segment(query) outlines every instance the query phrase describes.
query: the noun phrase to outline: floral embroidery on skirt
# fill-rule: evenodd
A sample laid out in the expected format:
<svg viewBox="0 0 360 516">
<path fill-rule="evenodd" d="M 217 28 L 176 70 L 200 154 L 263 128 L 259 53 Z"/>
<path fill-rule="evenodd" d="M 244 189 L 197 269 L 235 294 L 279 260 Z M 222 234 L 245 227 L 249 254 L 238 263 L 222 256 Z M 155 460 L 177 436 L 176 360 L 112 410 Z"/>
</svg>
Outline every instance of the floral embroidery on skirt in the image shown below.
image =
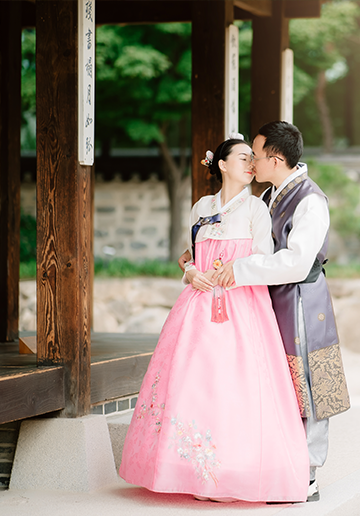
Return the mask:
<svg viewBox="0 0 360 516">
<path fill-rule="evenodd" d="M 185 425 L 174 416 L 171 420 L 171 424 L 175 426 L 173 437 L 175 447 L 177 447 L 177 452 L 181 459 L 185 459 L 191 463 L 195 469 L 196 474 L 198 479 L 201 479 L 202 483 L 207 482 L 211 478 L 217 486 L 218 481 L 213 471 L 214 468 L 219 468 L 221 463 L 216 458 L 215 452 L 216 448 L 212 441 L 212 436 L 209 429 L 204 433 L 198 432 L 195 421 Z"/>
</svg>

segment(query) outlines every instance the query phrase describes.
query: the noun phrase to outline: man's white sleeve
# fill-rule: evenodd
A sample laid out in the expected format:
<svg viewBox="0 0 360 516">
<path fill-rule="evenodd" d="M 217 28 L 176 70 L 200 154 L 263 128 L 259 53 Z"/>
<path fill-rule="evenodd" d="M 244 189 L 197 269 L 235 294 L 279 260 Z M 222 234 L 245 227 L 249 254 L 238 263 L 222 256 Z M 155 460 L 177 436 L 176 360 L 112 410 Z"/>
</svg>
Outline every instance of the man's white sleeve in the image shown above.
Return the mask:
<svg viewBox="0 0 360 516">
<path fill-rule="evenodd" d="M 264 255 L 254 254 L 248 257 L 236 260 L 233 266 L 236 285 L 272 285 L 301 282 L 307 277 L 318 253 L 322 247 L 329 228 L 330 221 L 328 207 L 326 199 L 318 194 L 311 194 L 303 199 L 298 205 L 293 215 L 293 226 L 288 236 L 287 248 L 280 250 L 272 255 Z"/>
</svg>

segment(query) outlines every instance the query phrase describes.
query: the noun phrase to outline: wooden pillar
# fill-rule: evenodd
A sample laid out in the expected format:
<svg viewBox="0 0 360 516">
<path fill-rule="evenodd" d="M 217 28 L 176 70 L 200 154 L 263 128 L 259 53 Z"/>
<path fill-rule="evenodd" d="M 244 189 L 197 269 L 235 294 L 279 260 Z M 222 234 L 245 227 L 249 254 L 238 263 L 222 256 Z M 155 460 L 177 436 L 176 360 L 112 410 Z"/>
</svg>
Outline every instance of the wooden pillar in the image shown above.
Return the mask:
<svg viewBox="0 0 360 516">
<path fill-rule="evenodd" d="M 37 39 L 36 58 L 37 80 L 36 88 L 37 104 L 37 317 L 38 365 L 63 364 L 65 369 L 65 406 L 63 417 L 75 417 L 88 413 L 90 408 L 90 318 L 91 210 L 91 167 L 78 165 L 78 2 L 65 0 L 37 0 L 36 5 L 36 23 Z"/>
<path fill-rule="evenodd" d="M 209 174 L 206 168 L 199 163 L 205 156 L 206 149 L 211 149 L 214 153 L 216 148 L 224 139 L 225 115 L 225 33 L 226 29 L 233 21 L 233 16 L 234 9 L 232 0 L 215 0 L 207 1 L 197 0 L 193 2 L 192 13 L 192 199 L 194 203 L 202 196 L 216 192 L 220 186 L 216 179 Z"/>
<path fill-rule="evenodd" d="M 91 182 L 90 205 L 90 215 L 91 219 L 90 226 L 90 264 L 89 268 L 90 272 L 90 287 L 89 292 L 90 300 L 89 298 L 90 320 L 90 327 L 92 331 L 94 327 L 94 264 L 94 218 L 95 196 L 95 163 L 91 168 Z"/>
<path fill-rule="evenodd" d="M 15 340 L 18 335 L 19 298 L 20 227 L 20 131 L 21 109 L 21 2 L 0 2 L 0 250 L 0 342 Z"/>
<path fill-rule="evenodd" d="M 284 16 L 285 8 L 285 0 L 272 1 L 272 15 L 269 17 L 254 17 L 253 22 L 252 66 L 251 75 L 251 136 L 255 137 L 259 128 L 267 122 L 280 119 L 281 95 L 281 85 L 282 51 L 289 47 L 289 20 Z"/>
</svg>

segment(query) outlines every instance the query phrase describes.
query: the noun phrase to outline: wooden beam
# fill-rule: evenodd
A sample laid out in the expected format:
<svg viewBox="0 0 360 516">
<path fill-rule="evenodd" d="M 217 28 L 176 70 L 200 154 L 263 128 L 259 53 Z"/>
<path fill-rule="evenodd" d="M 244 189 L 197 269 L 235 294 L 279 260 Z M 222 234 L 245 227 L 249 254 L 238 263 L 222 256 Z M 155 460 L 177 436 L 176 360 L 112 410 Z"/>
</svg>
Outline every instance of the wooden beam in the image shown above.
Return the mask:
<svg viewBox="0 0 360 516">
<path fill-rule="evenodd" d="M 285 9 L 284 14 L 286 18 L 317 18 L 321 16 L 321 10 L 322 0 L 286 0 L 285 5 Z"/>
<path fill-rule="evenodd" d="M 21 3 L 21 20 L 22 28 L 35 28 L 36 22 L 36 9 L 35 0 L 34 1 L 22 0 Z"/>
<path fill-rule="evenodd" d="M 224 140 L 225 122 L 225 33 L 226 29 L 233 21 L 233 2 L 228 0 L 214 0 L 210 2 L 197 1 L 193 3 L 192 22 L 192 199 L 194 203 L 202 196 L 216 192 L 220 185 L 200 162 L 204 157 L 207 149 L 215 150 L 218 145 Z"/>
<path fill-rule="evenodd" d="M 28 370 L 24 373 L 15 372 L 14 374 L 6 376 L 0 376 L 0 424 L 12 421 L 41 415 L 47 413 L 63 409 L 65 405 L 64 392 L 64 372 L 62 367 L 51 367 L 38 369 Z"/>
<path fill-rule="evenodd" d="M 289 47 L 289 20 L 285 18 L 284 14 L 285 6 L 285 0 L 277 0 L 273 5 L 273 12 L 271 18 L 254 18 L 253 23 L 252 67 L 251 72 L 251 138 L 255 137 L 260 127 L 264 124 L 271 121 L 280 119 L 281 99 L 282 51 Z M 252 185 L 253 192 L 256 196 L 262 191 L 264 185 L 260 185 L 254 181 Z"/>
<path fill-rule="evenodd" d="M 254 18 L 253 25 L 252 63 L 251 84 L 252 89 L 251 100 L 251 136 L 254 137 L 257 133 L 258 129 L 265 123 L 270 121 L 279 119 L 280 115 L 281 89 L 282 51 L 289 47 L 289 22 L 284 15 L 285 0 L 278 0 L 274 3 L 273 10 L 273 15 L 269 18 Z"/>
<path fill-rule="evenodd" d="M 150 23 L 173 22 L 191 22 L 191 6 L 192 2 L 187 0 L 172 2 L 165 0 L 158 0 L 151 2 L 147 0 L 130 1 L 102 0 L 96 0 L 96 21 L 97 25 L 108 24 L 133 24 Z M 272 8 L 272 0 L 234 0 L 234 19 L 239 20 L 250 20 L 255 16 L 271 16 Z M 285 14 L 287 18 L 306 18 L 319 17 L 320 15 L 322 0 L 287 0 Z M 36 21 L 36 4 L 35 0 L 22 0 L 22 27 L 35 27 Z"/>
<path fill-rule="evenodd" d="M 0 342 L 13 341 L 18 335 L 19 297 L 20 228 L 20 134 L 21 110 L 21 2 L 0 2 L 0 150 L 0 240 L 1 244 L 0 261 Z"/>
<path fill-rule="evenodd" d="M 273 0 L 234 0 L 234 5 L 254 15 L 263 17 L 268 17 L 272 15 L 272 8 Z"/>
<path fill-rule="evenodd" d="M 107 24 L 132 24 L 151 23 L 174 22 L 191 22 L 191 8 L 192 2 L 186 0 L 176 1 L 158 0 L 154 1 L 142 0 L 127 0 L 123 1 L 105 0 L 96 0 L 96 25 Z"/>
<path fill-rule="evenodd" d="M 90 410 L 90 326 L 91 202 L 91 167 L 80 166 L 78 162 L 78 33 L 78 2 L 63 0 L 52 1 L 38 0 L 36 4 L 36 16 L 37 45 L 36 56 L 37 80 L 36 90 L 37 98 L 37 334 L 38 366 L 63 364 L 65 376 L 65 416 L 73 417 L 85 414 Z"/>
<path fill-rule="evenodd" d="M 234 4 L 234 20 L 240 20 L 244 21 L 251 20 L 253 19 L 254 15 L 253 15 L 247 11 L 238 7 L 237 8 Z"/>
<path fill-rule="evenodd" d="M 107 360 L 96 362 L 91 365 L 91 402 L 92 404 L 111 399 L 128 395 L 139 392 L 141 385 L 152 355 L 152 352 L 134 356 L 121 358 L 111 358 Z"/>
</svg>

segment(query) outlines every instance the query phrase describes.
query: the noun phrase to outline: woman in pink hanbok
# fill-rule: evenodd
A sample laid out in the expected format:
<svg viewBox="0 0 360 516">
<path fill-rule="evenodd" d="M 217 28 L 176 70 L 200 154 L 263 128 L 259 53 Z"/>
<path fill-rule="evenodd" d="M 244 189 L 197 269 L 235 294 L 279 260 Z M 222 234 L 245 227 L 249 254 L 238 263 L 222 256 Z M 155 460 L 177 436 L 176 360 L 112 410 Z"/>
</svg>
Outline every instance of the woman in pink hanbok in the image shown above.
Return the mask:
<svg viewBox="0 0 360 516">
<path fill-rule="evenodd" d="M 251 149 L 239 136 L 221 143 L 214 155 L 208 151 L 203 162 L 222 183 L 222 188 L 217 194 L 203 197 L 192 208 L 190 219 L 190 245 L 192 260 L 186 264 L 185 280 L 188 284 L 173 307 L 165 323 L 142 385 L 125 443 L 119 475 L 128 482 L 161 493 L 189 493 L 202 500 L 233 501 L 306 502 L 309 479 L 309 466 L 306 438 L 281 338 L 266 286 L 233 286 L 226 290 L 212 282 L 213 273 L 221 264 L 255 253 L 269 254 L 272 250 L 271 220 L 265 203 L 250 194 L 247 186 L 252 182 Z"/>
</svg>

